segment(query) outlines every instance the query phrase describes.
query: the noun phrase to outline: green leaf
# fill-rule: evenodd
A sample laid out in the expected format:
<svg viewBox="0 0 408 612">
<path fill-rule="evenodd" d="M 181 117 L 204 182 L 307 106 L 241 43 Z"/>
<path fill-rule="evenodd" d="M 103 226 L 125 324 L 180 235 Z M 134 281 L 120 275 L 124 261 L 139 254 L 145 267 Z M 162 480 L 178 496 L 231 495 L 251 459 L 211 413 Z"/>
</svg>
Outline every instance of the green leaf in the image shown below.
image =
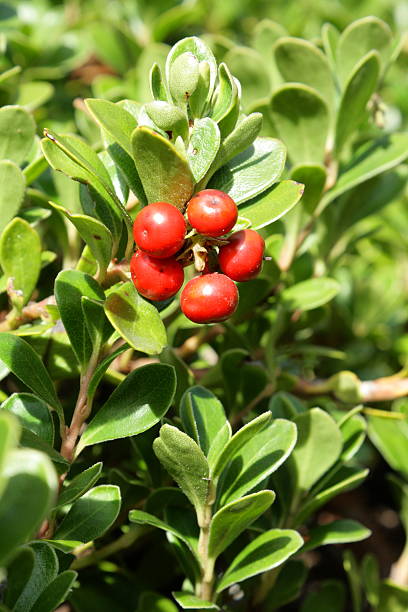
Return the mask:
<svg viewBox="0 0 408 612">
<path fill-rule="evenodd" d="M 138 294 L 132 282 L 128 281 L 122 284 L 113 286 L 107 293 L 105 304 L 105 313 L 111 323 L 116 330 L 134 349 L 150 354 L 159 354 L 167 343 L 166 331 L 157 309 Z"/>
<path fill-rule="evenodd" d="M 197 442 L 203 452 L 207 457 L 210 468 L 216 464 L 217 460 L 231 437 L 231 428 L 226 418 L 224 410 L 222 405 L 216 397 L 208 390 L 203 387 L 197 386 L 189 388 L 181 399 L 180 414 L 185 432 L 193 439 Z"/>
<path fill-rule="evenodd" d="M 44 81 L 34 81 L 36 82 L 20 83 L 19 85 L 18 96 L 16 100 L 16 105 L 23 107 L 30 112 L 35 110 L 49 100 L 53 96 L 54 88 L 51 83 Z"/>
<path fill-rule="evenodd" d="M 271 99 L 271 108 L 272 118 L 280 137 L 288 148 L 288 154 L 293 164 L 323 163 L 329 128 L 329 110 L 323 97 L 314 89 L 305 85 L 293 83 L 285 85 L 276 90 Z"/>
<path fill-rule="evenodd" d="M 209 557 L 215 560 L 234 540 L 258 518 L 271 506 L 275 498 L 275 493 L 272 491 L 264 490 L 238 499 L 224 506 L 213 516 L 210 527 L 208 550 Z"/>
<path fill-rule="evenodd" d="M 62 457 L 49 443 L 45 441 L 35 433 L 30 430 L 23 427 L 20 442 L 21 446 L 29 448 L 40 451 L 48 456 L 53 462 L 58 464 L 62 464 L 62 468 L 63 468 L 65 472 L 69 464 L 68 464 L 67 460 Z"/>
<path fill-rule="evenodd" d="M 150 612 L 178 612 L 177 608 L 174 603 L 170 600 L 161 595 L 148 591 L 144 591 L 140 596 L 138 602 L 138 607 L 137 612 L 146 612 L 147 610 Z"/>
<path fill-rule="evenodd" d="M 111 232 L 102 222 L 95 218 L 81 214 L 72 214 L 66 209 L 50 201 L 51 206 L 65 216 L 76 228 L 80 236 L 88 246 L 94 257 L 98 263 L 100 270 L 104 271 L 108 266 L 112 257 L 112 253 L 113 241 Z"/>
<path fill-rule="evenodd" d="M 294 526 L 303 524 L 307 517 L 309 516 L 328 501 L 334 497 L 345 491 L 351 490 L 355 488 L 367 477 L 369 470 L 356 467 L 344 467 L 338 471 L 328 484 L 327 488 L 317 493 L 304 503 L 298 513 L 293 520 Z"/>
<path fill-rule="evenodd" d="M 280 570 L 275 583 L 265 599 L 265 605 L 270 612 L 274 610 L 280 610 L 282 606 L 286 605 L 299 597 L 303 586 L 307 578 L 308 570 L 304 563 L 299 560 L 289 560 Z"/>
<path fill-rule="evenodd" d="M 245 202 L 263 192 L 278 180 L 284 168 L 286 156 L 286 149 L 281 141 L 270 138 L 257 138 L 251 146 L 231 160 L 217 171 L 209 182 L 208 187 L 226 192 L 238 204 Z"/>
<path fill-rule="evenodd" d="M 86 367 L 92 354 L 94 348 L 88 330 L 82 307 L 81 297 L 85 296 L 91 299 L 103 302 L 105 298 L 104 293 L 100 286 L 94 278 L 87 274 L 76 270 L 62 270 L 58 275 L 55 281 L 55 286 L 54 290 L 57 304 L 64 327 L 68 335 L 72 347 L 78 360 L 82 367 Z"/>
<path fill-rule="evenodd" d="M 170 82 L 170 75 L 173 65 L 177 58 L 183 54 L 188 53 L 192 54 L 199 62 L 208 62 L 210 74 L 207 99 L 211 98 L 217 74 L 217 64 L 214 56 L 212 52 L 202 40 L 197 37 L 188 37 L 182 39 L 172 47 L 167 57 L 165 70 L 167 81 Z"/>
<path fill-rule="evenodd" d="M 342 82 L 346 82 L 360 59 L 372 50 L 377 50 L 381 58 L 383 65 L 388 61 L 391 51 L 391 45 L 393 38 L 391 30 L 385 22 L 376 17 L 368 16 L 353 22 L 343 31 L 338 42 L 337 57 L 337 71 Z"/>
<path fill-rule="evenodd" d="M 302 198 L 302 207 L 308 214 L 312 215 L 314 212 L 322 196 L 327 177 L 326 169 L 322 166 L 317 164 L 310 164 L 308 165 L 299 165 L 292 169 L 291 178 L 295 181 L 304 184 L 304 192 Z"/>
<path fill-rule="evenodd" d="M 211 119 L 207 117 L 201 119 L 196 119 L 190 136 L 189 145 L 187 152 L 187 157 L 195 183 L 197 183 L 205 176 L 217 155 L 221 140 L 220 132 L 217 124 Z"/>
<path fill-rule="evenodd" d="M 408 605 L 408 588 L 396 584 L 388 580 L 381 582 L 380 595 L 378 606 L 378 610 L 381 610 L 385 612 L 406 612 Z"/>
<path fill-rule="evenodd" d="M 177 591 L 172 593 L 173 597 L 182 609 L 201 610 L 200 609 L 217 611 L 221 609 L 213 602 L 206 601 L 191 593 L 187 592 Z"/>
<path fill-rule="evenodd" d="M 175 405 L 179 405 L 182 397 L 186 390 L 194 384 L 194 376 L 192 372 L 185 362 L 174 348 L 169 347 L 165 347 L 159 357 L 161 363 L 163 363 L 174 366 L 177 380 L 177 386 L 174 401 Z"/>
<path fill-rule="evenodd" d="M 225 446 L 216 463 L 213 469 L 213 478 L 219 476 L 224 469 L 233 458 L 238 455 L 239 452 L 244 445 L 258 434 L 266 425 L 270 423 L 272 414 L 269 412 L 265 412 L 254 419 L 239 429 Z"/>
<path fill-rule="evenodd" d="M 159 519 L 153 515 L 149 513 L 138 510 L 131 510 L 129 514 L 129 520 L 133 523 L 140 525 L 148 525 L 162 530 L 168 533 L 172 534 L 181 540 L 186 544 L 193 554 L 196 554 L 196 552 L 192 546 L 191 543 L 187 537 L 177 529 L 173 526 Z"/>
<path fill-rule="evenodd" d="M 285 461 L 292 451 L 296 442 L 296 427 L 292 422 L 281 419 L 277 419 L 265 425 L 255 436 L 248 439 L 238 452 L 235 452 L 228 466 L 224 471 L 219 486 L 219 502 L 221 506 L 242 497 L 247 492 L 252 490 L 260 483 L 274 472 Z M 232 437 L 230 444 L 234 441 Z"/>
<path fill-rule="evenodd" d="M 346 519 L 334 521 L 328 524 L 321 525 L 313 528 L 309 531 L 307 540 L 302 548 L 302 552 L 316 548 L 324 545 L 355 542 L 363 540 L 367 538 L 371 535 L 371 531 L 356 521 Z"/>
<path fill-rule="evenodd" d="M 211 75 L 209 63 L 205 60 L 199 62 L 198 70 L 199 69 L 198 81 L 195 89 L 188 102 L 189 104 L 189 110 L 192 117 L 197 118 L 201 117 L 205 112 L 207 108 L 207 100 L 209 93 Z"/>
<path fill-rule="evenodd" d="M 220 63 L 218 70 L 218 84 L 215 101 L 212 108 L 211 116 L 212 120 L 218 123 L 222 122 L 222 120 L 228 116 L 235 104 L 238 96 L 238 91 L 236 83 L 227 66 L 225 63 Z"/>
<path fill-rule="evenodd" d="M 168 78 L 168 82 L 170 93 L 174 101 L 181 106 L 185 105 L 196 89 L 199 81 L 199 60 L 190 52 L 185 52 L 173 58 L 171 64 L 169 64 Z"/>
<path fill-rule="evenodd" d="M 124 150 L 128 155 L 132 156 L 131 134 L 137 125 L 137 121 L 129 112 L 119 105 L 107 100 L 99 99 L 86 99 L 85 103 L 92 116 L 100 126 L 110 134 L 114 139 Z"/>
<path fill-rule="evenodd" d="M 77 572 L 70 570 L 66 570 L 60 574 L 47 586 L 38 598 L 33 606 L 30 610 L 30 612 L 53 612 L 67 597 L 77 577 Z"/>
<path fill-rule="evenodd" d="M 77 540 L 85 543 L 93 540 L 103 535 L 111 526 L 117 518 L 121 504 L 121 500 L 120 491 L 118 487 L 111 485 L 100 485 L 90 490 L 75 502 L 57 529 L 55 535 L 55 539 L 68 540 Z"/>
<path fill-rule="evenodd" d="M 58 497 L 57 506 L 58 507 L 73 503 L 77 499 L 85 493 L 96 483 L 100 476 L 102 469 L 102 462 L 98 462 L 75 476 L 65 488 L 64 487 Z"/>
<path fill-rule="evenodd" d="M 157 63 L 154 63 L 151 69 L 149 77 L 150 77 L 150 85 L 151 93 L 154 99 L 158 101 L 168 101 L 168 94 L 166 89 L 166 85 L 164 81 L 160 67 Z"/>
<path fill-rule="evenodd" d="M 25 110 L 17 106 L 5 106 L 0 109 L 0 159 L 7 159 L 13 162 L 18 166 L 27 160 L 28 155 L 33 144 L 36 130 L 36 126 L 33 117 Z"/>
<path fill-rule="evenodd" d="M 338 153 L 339 153 L 349 138 L 367 116 L 366 108 L 369 101 L 376 88 L 380 71 L 380 61 L 378 53 L 374 51 L 365 56 L 356 66 L 347 82 L 341 98 L 340 105 L 337 115 L 335 147 Z"/>
<path fill-rule="evenodd" d="M 340 36 L 338 29 L 331 23 L 324 23 L 322 27 L 321 33 L 322 39 L 322 44 L 330 65 L 332 73 L 334 74 L 337 72 L 336 65 L 336 60 L 338 43 Z"/>
<path fill-rule="evenodd" d="M 361 415 L 356 414 L 340 424 L 340 428 L 343 439 L 343 446 L 340 460 L 343 462 L 349 461 L 358 451 L 366 438 L 367 422 Z"/>
<path fill-rule="evenodd" d="M 17 217 L 10 222 L 1 234 L 0 245 L 0 263 L 7 278 L 12 280 L 12 286 L 11 301 L 19 308 L 28 303 L 35 288 L 38 280 L 41 268 L 41 244 L 39 236 L 35 230 L 31 227 L 27 221 Z"/>
<path fill-rule="evenodd" d="M 182 157 L 173 144 L 149 128 L 145 127 L 138 127 L 133 131 L 132 140 L 134 161 L 144 189 L 148 202 L 165 201 L 170 203 L 181 209 L 190 198 L 193 192 L 194 182 L 187 160 Z"/>
<path fill-rule="evenodd" d="M 206 504 L 209 490 L 209 468 L 208 463 L 204 454 L 198 445 L 187 435 L 176 428 L 166 424 L 160 430 L 160 437 L 155 440 L 153 446 L 156 455 L 165 468 L 177 483 L 196 509 L 199 524 L 203 523 L 203 511 Z"/>
<path fill-rule="evenodd" d="M 32 347 L 23 339 L 10 333 L 4 332 L 0 334 L 0 359 L 13 373 L 19 379 L 36 394 L 48 404 L 57 410 L 58 414 L 61 415 L 61 407 L 56 395 L 52 381 L 38 355 Z"/>
<path fill-rule="evenodd" d="M 33 606 L 42 590 L 47 587 L 50 582 L 55 579 L 58 573 L 58 561 L 57 556 L 54 550 L 49 544 L 42 542 L 33 542 L 30 547 L 34 554 L 34 559 L 33 570 L 26 583 L 22 591 L 13 606 L 13 611 L 18 612 L 25 612 L 32 609 Z"/>
<path fill-rule="evenodd" d="M 180 135 L 184 140 L 188 137 L 189 131 L 188 119 L 186 113 L 176 106 L 164 101 L 155 101 L 147 104 L 143 107 L 146 113 L 157 127 L 166 132 L 172 132 L 172 138 L 173 142 Z"/>
<path fill-rule="evenodd" d="M 110 175 L 94 150 L 82 140 L 76 136 L 71 135 L 59 136 L 47 130 L 46 137 L 42 141 L 42 149 L 45 157 L 53 168 L 80 182 L 89 186 L 93 191 L 88 195 L 87 208 L 84 212 L 92 211 L 91 216 L 95 216 L 109 228 L 115 240 L 119 239 L 122 228 L 123 220 L 128 217 L 127 213 L 120 203 L 116 196 Z"/>
<path fill-rule="evenodd" d="M 8 609 L 12 610 L 20 594 L 29 580 L 34 568 L 34 552 L 32 548 L 28 546 L 21 546 L 9 564 L 7 570 L 7 588 L 4 597 L 4 602 L 8 607 Z"/>
<path fill-rule="evenodd" d="M 386 419 L 370 416 L 368 419 L 368 434 L 371 441 L 376 447 L 390 466 L 408 478 L 408 422 L 405 420 L 398 420 Z"/>
<path fill-rule="evenodd" d="M 268 95 L 271 89 L 271 85 L 269 75 L 265 65 L 265 60 L 263 56 L 255 50 L 248 47 L 234 45 L 229 52 L 225 55 L 224 60 L 233 74 L 239 81 L 242 86 L 242 103 L 245 110 L 249 105 L 255 101 Z"/>
<path fill-rule="evenodd" d="M 253 229 L 259 229 L 271 224 L 283 216 L 293 208 L 299 201 L 302 197 L 305 189 L 304 185 L 298 182 L 290 180 L 285 180 L 275 184 L 264 192 L 248 201 L 241 207 L 239 211 L 242 216 L 250 221 Z"/>
<path fill-rule="evenodd" d="M 331 610 L 333 612 L 343 612 L 346 597 L 344 585 L 340 581 L 334 580 L 326 580 L 319 583 L 318 590 L 308 594 L 301 608 L 300 612 L 327 612 L 327 610 Z"/>
<path fill-rule="evenodd" d="M 339 457 L 342 449 L 342 436 L 339 427 L 329 414 L 319 408 L 314 408 L 297 416 L 294 420 L 298 433 L 298 439 L 291 458 L 296 470 L 296 487 L 302 491 L 308 491 L 319 479 L 336 461 Z"/>
<path fill-rule="evenodd" d="M 302 83 L 318 91 L 330 106 L 334 103 L 335 90 L 334 83 L 329 64 L 325 55 L 313 44 L 309 41 L 297 38 L 283 37 L 278 39 L 274 49 L 275 60 L 277 67 L 285 81 L 290 82 Z"/>
<path fill-rule="evenodd" d="M 358 150 L 356 155 L 346 167 L 342 170 L 334 187 L 326 193 L 318 207 L 316 214 L 320 214 L 326 207 L 332 201 L 347 191 L 368 180 L 402 163 L 408 156 L 408 133 L 395 133 L 386 136 L 373 143 L 366 145 Z"/>
<path fill-rule="evenodd" d="M 17 547 L 30 538 L 46 516 L 52 505 L 56 495 L 58 485 L 56 473 L 48 457 L 38 451 L 26 449 L 13 450 L 8 454 L 3 473 L 7 480 L 0 502 L 0 523 L 2 527 L 2 537 L 0 541 L 0 565 L 4 566 L 11 558 Z M 26 505 L 29 499 L 29 506 Z"/>
<path fill-rule="evenodd" d="M 283 302 L 288 309 L 293 310 L 300 310 L 305 311 L 317 308 L 329 302 L 337 295 L 340 290 L 339 284 L 333 279 L 325 277 L 310 278 L 284 290 L 281 295 Z"/>
<path fill-rule="evenodd" d="M 295 531 L 287 529 L 273 529 L 265 532 L 256 538 L 237 555 L 217 585 L 217 593 L 219 593 L 235 583 L 244 581 L 252 576 L 265 572 L 280 565 L 296 552 L 302 546 L 303 541 L 300 535 Z"/>
<path fill-rule="evenodd" d="M 147 430 L 159 421 L 167 411 L 174 396 L 176 383 L 173 367 L 162 364 L 150 364 L 132 371 L 116 388 L 94 417 L 83 434 L 79 443 L 78 452 L 87 446 L 119 438 L 134 436 Z"/>
<path fill-rule="evenodd" d="M 110 354 L 105 357 L 102 361 L 100 361 L 95 370 L 90 381 L 88 389 L 88 398 L 92 399 L 94 396 L 97 388 L 104 375 L 112 362 L 121 354 L 125 351 L 129 349 L 129 345 L 124 344 L 118 348 Z"/>
<path fill-rule="evenodd" d="M 16 418 L 0 411 L 0 497 L 5 485 L 5 478 L 3 472 L 3 468 L 5 464 L 7 453 L 12 449 L 17 446 L 20 435 L 21 428 Z"/>
<path fill-rule="evenodd" d="M 23 174 L 16 164 L 7 160 L 2 160 L 0 163 L 0 234 L 9 222 L 18 212 L 23 200 L 26 182 Z"/>
<path fill-rule="evenodd" d="M 257 143 L 255 140 L 261 129 L 262 123 L 262 117 L 261 113 L 252 113 L 241 120 L 236 126 L 233 131 L 222 140 L 216 157 L 207 176 L 212 176 L 216 170 L 225 166 L 231 160 L 248 149 L 253 143 L 255 147 Z"/>
</svg>

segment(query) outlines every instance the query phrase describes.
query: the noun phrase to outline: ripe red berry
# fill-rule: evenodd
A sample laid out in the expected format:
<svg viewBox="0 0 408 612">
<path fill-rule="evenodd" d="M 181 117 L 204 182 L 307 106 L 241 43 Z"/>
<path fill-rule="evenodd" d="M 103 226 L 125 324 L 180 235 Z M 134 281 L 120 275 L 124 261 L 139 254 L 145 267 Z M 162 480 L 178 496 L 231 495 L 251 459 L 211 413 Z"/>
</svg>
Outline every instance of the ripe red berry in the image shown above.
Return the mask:
<svg viewBox="0 0 408 612">
<path fill-rule="evenodd" d="M 187 213 L 188 219 L 192 227 L 196 229 L 199 233 L 213 237 L 221 236 L 229 232 L 235 225 L 238 215 L 238 209 L 233 199 L 225 193 L 221 191 L 213 189 L 207 189 L 197 193 L 189 202 L 187 208 Z"/>
<path fill-rule="evenodd" d="M 138 247 L 143 251 L 154 257 L 161 258 L 168 258 L 175 254 L 182 246 L 184 241 L 186 230 L 186 223 L 182 214 L 177 208 L 170 204 L 165 202 L 155 202 L 145 207 L 138 213 L 133 226 L 133 232 L 135 241 Z"/>
<path fill-rule="evenodd" d="M 263 238 L 256 231 L 249 229 L 245 229 L 232 234 L 229 243 L 219 248 L 219 265 L 222 272 L 235 281 L 247 281 L 257 276 L 261 269 L 265 245 Z"/>
<path fill-rule="evenodd" d="M 222 321 L 230 317 L 235 311 L 238 305 L 239 297 L 238 291 L 234 282 L 225 275 L 217 273 L 213 273 L 195 277 L 186 284 L 181 294 L 180 301 L 181 309 L 187 318 L 197 323 L 208 323 Z"/>
<path fill-rule="evenodd" d="M 138 292 L 143 296 L 151 300 L 158 301 L 164 300 L 169 298 L 176 294 L 183 284 L 184 278 L 184 270 L 181 264 L 174 258 L 160 259 L 154 258 L 139 250 L 132 257 L 130 263 L 130 268 L 132 280 Z"/>
</svg>

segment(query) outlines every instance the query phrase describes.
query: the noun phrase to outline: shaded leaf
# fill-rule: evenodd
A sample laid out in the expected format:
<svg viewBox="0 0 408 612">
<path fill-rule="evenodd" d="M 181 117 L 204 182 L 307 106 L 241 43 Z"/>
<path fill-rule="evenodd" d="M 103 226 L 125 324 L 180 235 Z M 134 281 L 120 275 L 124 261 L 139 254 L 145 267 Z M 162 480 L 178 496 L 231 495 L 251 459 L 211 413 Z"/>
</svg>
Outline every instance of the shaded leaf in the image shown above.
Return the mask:
<svg viewBox="0 0 408 612">
<path fill-rule="evenodd" d="M 253 229 L 259 229 L 268 225 L 274 222 L 283 216 L 293 208 L 299 201 L 302 197 L 304 192 L 304 185 L 295 181 L 287 180 L 277 183 L 259 195 L 244 203 L 240 208 L 240 213 L 244 217 L 250 220 Z"/>
<path fill-rule="evenodd" d="M 68 540 L 77 540 L 85 543 L 93 540 L 99 537 L 105 533 L 117 518 L 120 509 L 121 501 L 120 491 L 118 487 L 111 485 L 100 485 L 90 490 L 75 502 L 57 529 L 55 535 L 55 539 Z"/>
<path fill-rule="evenodd" d="M 334 298 L 338 294 L 340 287 L 338 283 L 333 279 L 325 277 L 319 277 L 306 280 L 283 290 L 282 295 L 282 299 L 285 306 L 291 310 L 300 310 L 305 311 L 317 308 L 325 304 Z"/>
<path fill-rule="evenodd" d="M 27 111 L 20 107 L 16 106 L 3 106 L 0 110 L 0 159 L 7 159 L 19 166 L 26 160 L 33 144 L 36 130 L 36 126 L 33 118 Z"/>
<path fill-rule="evenodd" d="M 371 531 L 356 521 L 346 519 L 342 520 L 340 519 L 327 524 L 312 528 L 309 532 L 308 537 L 301 551 L 311 550 L 323 545 L 354 542 L 363 540 L 367 538 L 371 535 Z"/>
<path fill-rule="evenodd" d="M 187 152 L 187 157 L 195 183 L 197 183 L 205 176 L 216 156 L 220 145 L 221 138 L 219 129 L 216 123 L 211 119 L 206 117 L 202 119 L 196 119 L 190 136 L 189 145 Z"/>
<path fill-rule="evenodd" d="M 102 462 L 98 462 L 85 470 L 76 475 L 66 487 L 62 489 L 61 493 L 59 495 L 57 503 L 57 507 L 70 504 L 80 497 L 94 485 L 98 480 L 102 470 Z"/>
<path fill-rule="evenodd" d="M 60 574 L 47 586 L 38 598 L 31 610 L 31 612 L 53 612 L 67 597 L 77 577 L 77 572 L 70 570 L 66 570 Z"/>
<path fill-rule="evenodd" d="M 168 533 L 172 534 L 184 542 L 188 546 L 192 553 L 196 554 L 196 552 L 192 546 L 190 541 L 178 530 L 173 526 L 159 519 L 153 515 L 139 510 L 131 510 L 129 514 L 129 520 L 133 523 L 141 525 L 148 525 L 162 530 Z"/>
<path fill-rule="evenodd" d="M 9 222 L 18 212 L 23 200 L 26 182 L 24 176 L 19 168 L 13 162 L 3 159 L 0 163 L 0 234 Z"/>
</svg>

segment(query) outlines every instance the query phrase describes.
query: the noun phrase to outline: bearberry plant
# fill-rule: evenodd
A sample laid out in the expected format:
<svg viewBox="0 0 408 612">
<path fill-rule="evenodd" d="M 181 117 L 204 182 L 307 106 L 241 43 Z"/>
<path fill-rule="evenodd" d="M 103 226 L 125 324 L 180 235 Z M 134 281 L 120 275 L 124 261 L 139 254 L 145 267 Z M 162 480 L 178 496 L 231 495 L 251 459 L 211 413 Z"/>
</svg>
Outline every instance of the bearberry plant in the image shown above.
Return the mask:
<svg viewBox="0 0 408 612">
<path fill-rule="evenodd" d="M 406 546 L 389 580 L 383 580 L 372 554 L 358 561 L 348 549 L 343 556 L 349 585 L 326 572 L 313 589 L 303 588 L 320 547 L 366 540 L 372 531 L 343 507 L 325 512 L 328 503 L 363 484 L 369 472 L 366 434 L 398 475 L 392 480 L 407 526 L 406 404 L 371 406 L 407 395 L 406 375 L 383 370 L 369 381 L 348 339 L 360 334 L 349 305 L 354 279 L 371 277 L 354 262 L 361 242 L 368 241 L 372 258 L 377 247 L 367 220 L 400 197 L 405 185 L 408 137 L 391 126 L 379 95 L 402 46 L 382 20 L 367 17 L 350 25 L 341 33 L 326 23 L 317 44 L 289 36 L 271 20 L 257 24 L 250 47 L 236 46 L 225 38 L 187 36 L 169 49 L 163 69 L 156 61 L 131 90 L 152 95 L 114 101 L 104 97 L 76 99 L 76 120 L 65 132 L 50 113 L 40 142 L 31 106 L 9 105 L 0 109 L 0 248 L 2 315 L 0 322 L 0 376 L 2 381 L 0 416 L 0 609 L 5 612 L 53 612 L 64 600 L 76 612 L 93 609 L 146 612 L 174 612 L 178 609 L 269 612 L 296 601 L 297 610 L 362 611 L 364 597 L 374 610 L 393 612 L 407 604 Z M 94 32 L 117 50 L 108 34 L 119 29 L 95 26 Z M 130 29 L 124 38 L 142 66 Z M 129 55 L 113 55 L 125 72 Z M 337 365 L 349 353 L 350 371 Z M 8 65 L 4 82 L 17 75 Z"/>
</svg>

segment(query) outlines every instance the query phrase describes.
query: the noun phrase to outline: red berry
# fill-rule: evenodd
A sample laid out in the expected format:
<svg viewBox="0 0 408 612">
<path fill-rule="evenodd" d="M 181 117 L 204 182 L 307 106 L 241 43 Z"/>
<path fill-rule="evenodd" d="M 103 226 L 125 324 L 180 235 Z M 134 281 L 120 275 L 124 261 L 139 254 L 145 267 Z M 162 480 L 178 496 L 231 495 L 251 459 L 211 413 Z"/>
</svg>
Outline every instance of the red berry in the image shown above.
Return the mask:
<svg viewBox="0 0 408 612">
<path fill-rule="evenodd" d="M 161 258 L 172 257 L 182 246 L 184 241 L 186 230 L 186 223 L 182 214 L 177 208 L 170 204 L 165 202 L 155 202 L 145 207 L 138 213 L 133 226 L 133 232 L 135 241 L 138 247 L 143 251 L 154 257 Z"/>
<path fill-rule="evenodd" d="M 247 281 L 257 276 L 261 269 L 265 245 L 263 238 L 256 231 L 249 229 L 245 229 L 232 234 L 229 243 L 219 248 L 219 264 L 222 272 L 235 281 Z"/>
<path fill-rule="evenodd" d="M 213 273 L 195 277 L 186 284 L 181 294 L 180 301 L 181 309 L 187 318 L 197 323 L 208 323 L 222 321 L 230 317 L 235 311 L 238 305 L 239 297 L 237 288 L 233 281 L 223 274 Z"/>
<path fill-rule="evenodd" d="M 199 233 L 213 237 L 221 236 L 229 232 L 235 225 L 238 215 L 238 209 L 233 199 L 225 193 L 221 191 L 213 189 L 207 189 L 197 193 L 189 202 L 187 208 L 187 213 L 188 219 L 192 227 L 196 229 Z"/>
<path fill-rule="evenodd" d="M 143 296 L 151 300 L 158 301 L 164 300 L 169 298 L 176 294 L 183 284 L 184 278 L 184 270 L 181 264 L 174 258 L 160 259 L 154 258 L 141 251 L 136 251 L 132 257 L 130 263 L 131 276 L 134 284 L 138 292 Z"/>
</svg>

